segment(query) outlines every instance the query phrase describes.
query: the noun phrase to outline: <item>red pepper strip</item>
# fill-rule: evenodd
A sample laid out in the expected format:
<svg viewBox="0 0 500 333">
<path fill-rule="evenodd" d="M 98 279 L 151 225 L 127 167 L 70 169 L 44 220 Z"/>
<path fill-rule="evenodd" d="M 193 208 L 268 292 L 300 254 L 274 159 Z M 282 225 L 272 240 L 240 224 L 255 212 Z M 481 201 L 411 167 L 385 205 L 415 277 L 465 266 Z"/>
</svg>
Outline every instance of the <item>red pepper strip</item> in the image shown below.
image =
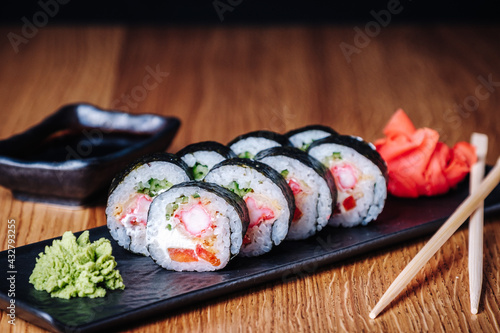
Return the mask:
<svg viewBox="0 0 500 333">
<path fill-rule="evenodd" d="M 243 239 L 243 245 L 246 245 L 251 243 L 250 237 L 247 235 L 245 235 Z"/>
<path fill-rule="evenodd" d="M 296 207 L 294 213 L 292 222 L 293 221 L 295 221 L 301 218 L 303 214 L 298 207 Z"/>
<path fill-rule="evenodd" d="M 293 194 L 295 195 L 301 192 L 302 192 L 302 190 L 300 184 L 293 179 L 290 179 L 288 182 L 288 184 L 291 189 Z"/>
<path fill-rule="evenodd" d="M 198 257 L 208 262 L 214 266 L 218 266 L 221 264 L 220 259 L 216 257 L 216 256 L 213 252 L 209 251 L 201 246 L 200 244 L 197 244 L 196 249 L 196 253 Z"/>
<path fill-rule="evenodd" d="M 348 211 L 356 207 L 356 202 L 353 196 L 349 196 L 343 201 L 343 205 L 346 211 Z"/>
<path fill-rule="evenodd" d="M 174 248 L 168 248 L 168 253 L 171 259 L 171 260 L 179 262 L 194 262 L 198 261 L 198 258 L 194 250 L 190 249 Z"/>
</svg>

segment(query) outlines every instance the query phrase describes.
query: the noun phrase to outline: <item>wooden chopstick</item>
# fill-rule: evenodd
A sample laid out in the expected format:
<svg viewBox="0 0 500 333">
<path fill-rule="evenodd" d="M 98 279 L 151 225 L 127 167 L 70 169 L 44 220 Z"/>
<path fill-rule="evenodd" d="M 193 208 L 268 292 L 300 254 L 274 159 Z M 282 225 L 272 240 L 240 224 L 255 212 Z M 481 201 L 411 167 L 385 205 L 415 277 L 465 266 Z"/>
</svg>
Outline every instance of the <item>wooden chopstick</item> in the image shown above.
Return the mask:
<svg viewBox="0 0 500 333">
<path fill-rule="evenodd" d="M 370 318 L 374 319 L 405 287 L 410 281 L 446 241 L 462 224 L 495 187 L 500 181 L 500 159 L 499 157 L 494 167 L 480 185 L 475 193 L 469 195 L 441 227 L 429 241 L 410 262 L 389 287 L 382 297 L 369 314 Z"/>
<path fill-rule="evenodd" d="M 481 202 L 479 206 L 470 217 L 469 222 L 469 274 L 470 292 L 471 314 L 477 314 L 480 299 L 483 275 L 483 236 L 484 204 Z M 471 137 L 471 144 L 476 148 L 477 162 L 472 168 L 470 174 L 470 193 L 475 193 L 484 176 L 485 166 L 485 162 L 488 146 L 488 138 L 486 134 L 473 133 Z"/>
</svg>

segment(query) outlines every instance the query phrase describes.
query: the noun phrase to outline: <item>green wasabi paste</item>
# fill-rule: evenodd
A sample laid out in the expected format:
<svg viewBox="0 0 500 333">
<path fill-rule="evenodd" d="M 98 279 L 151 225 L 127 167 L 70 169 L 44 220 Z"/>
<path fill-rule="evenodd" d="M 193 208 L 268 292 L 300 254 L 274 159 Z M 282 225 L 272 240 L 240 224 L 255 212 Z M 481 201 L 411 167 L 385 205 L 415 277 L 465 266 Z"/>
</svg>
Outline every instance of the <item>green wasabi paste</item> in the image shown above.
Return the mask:
<svg viewBox="0 0 500 333">
<path fill-rule="evenodd" d="M 45 246 L 45 253 L 40 253 L 33 271 L 29 279 L 30 283 L 34 285 L 36 290 L 44 290 L 51 294 L 51 297 L 56 297 L 68 299 L 72 297 L 104 297 L 107 289 L 113 290 L 125 288 L 121 275 L 115 268 L 117 264 L 112 254 L 111 242 L 107 239 L 103 238 L 91 243 L 89 239 L 89 232 L 85 231 L 77 238 L 68 230 L 63 235 L 61 240 L 54 240 L 51 246 Z"/>
</svg>

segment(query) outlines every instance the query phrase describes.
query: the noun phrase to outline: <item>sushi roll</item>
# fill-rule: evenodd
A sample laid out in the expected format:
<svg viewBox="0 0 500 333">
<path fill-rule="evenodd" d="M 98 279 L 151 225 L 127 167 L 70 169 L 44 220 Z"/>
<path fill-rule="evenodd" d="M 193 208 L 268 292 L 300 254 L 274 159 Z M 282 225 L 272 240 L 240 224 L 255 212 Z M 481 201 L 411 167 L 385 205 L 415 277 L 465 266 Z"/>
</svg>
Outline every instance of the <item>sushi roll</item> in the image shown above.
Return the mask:
<svg viewBox="0 0 500 333">
<path fill-rule="evenodd" d="M 193 180 L 202 180 L 211 168 L 216 164 L 226 159 L 233 158 L 237 155 L 228 147 L 220 143 L 212 141 L 206 141 L 189 145 L 179 151 L 177 154 L 189 167 Z"/>
<path fill-rule="evenodd" d="M 336 226 L 352 227 L 360 224 L 364 225 L 377 218 L 383 209 L 387 193 L 387 168 L 385 162 L 378 153 L 373 145 L 368 143 L 357 137 L 338 135 L 340 136 L 332 136 L 313 142 L 307 152 L 329 168 L 335 180 L 338 195 L 335 213 L 330 220 L 329 225 Z"/>
<path fill-rule="evenodd" d="M 288 138 L 293 146 L 302 150 L 305 152 L 312 142 L 325 138 L 331 135 L 338 135 L 338 133 L 331 128 L 327 126 L 321 125 L 310 125 L 308 126 L 302 127 L 288 132 L 284 135 L 288 137 Z"/>
<path fill-rule="evenodd" d="M 175 184 L 190 180 L 186 164 L 175 155 L 166 153 L 159 153 L 144 157 L 132 163 L 123 172 L 113 179 L 109 192 L 106 210 L 107 223 L 111 236 L 124 248 L 134 253 L 148 255 L 146 244 L 146 230 L 148 209 L 151 203 L 156 196 L 165 191 Z"/>
<path fill-rule="evenodd" d="M 255 131 L 245 134 L 241 135 L 237 137 L 230 142 L 228 144 L 232 151 L 241 158 L 253 158 L 259 151 L 270 148 L 280 146 L 291 146 L 290 142 L 286 136 L 270 131 Z"/>
<path fill-rule="evenodd" d="M 286 180 L 293 193 L 295 201 L 295 209 L 292 222 L 287 235 L 286 239 L 295 240 L 308 238 L 323 228 L 328 222 L 333 213 L 336 203 L 337 196 L 335 183 L 332 175 L 328 169 L 317 160 L 305 152 L 296 148 L 288 147 L 275 147 L 260 152 L 255 157 L 255 159 L 270 166 L 281 174 Z"/>
<path fill-rule="evenodd" d="M 295 206 L 292 192 L 285 180 L 279 173 L 267 165 L 250 159 L 235 158 L 226 160 L 214 166 L 204 179 L 205 182 L 215 183 L 232 191 L 241 197 L 246 203 L 250 216 L 250 223 L 244 238 L 240 256 L 257 256 L 270 251 L 274 245 L 280 244 L 286 236 L 292 219 Z"/>
<path fill-rule="evenodd" d="M 192 181 L 175 185 L 167 191 L 159 195 L 153 200 L 148 215 L 147 238 L 148 250 L 153 260 L 164 268 L 177 271 L 212 271 L 224 268 L 232 257 L 239 253 L 249 221 L 248 211 L 244 202 L 239 196 L 228 190 L 214 184 Z"/>
</svg>

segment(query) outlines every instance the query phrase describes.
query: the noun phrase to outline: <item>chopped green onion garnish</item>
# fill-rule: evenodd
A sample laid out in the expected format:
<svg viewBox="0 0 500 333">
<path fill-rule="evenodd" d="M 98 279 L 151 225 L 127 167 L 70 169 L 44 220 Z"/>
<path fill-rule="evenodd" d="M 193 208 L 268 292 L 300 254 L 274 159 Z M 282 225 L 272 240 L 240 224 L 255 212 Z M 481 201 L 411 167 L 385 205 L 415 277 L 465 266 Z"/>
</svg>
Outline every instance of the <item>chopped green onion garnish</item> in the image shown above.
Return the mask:
<svg viewBox="0 0 500 333">
<path fill-rule="evenodd" d="M 175 203 L 178 204 L 184 204 L 188 202 L 189 198 L 187 196 L 183 195 L 179 196 L 179 197 L 175 199 Z"/>
<path fill-rule="evenodd" d="M 180 206 L 176 203 L 168 203 L 166 207 L 166 218 L 169 219 L 179 207 Z"/>
<path fill-rule="evenodd" d="M 286 169 L 285 169 L 281 171 L 281 175 L 284 177 L 287 177 L 289 173 L 290 172 Z"/>
<path fill-rule="evenodd" d="M 246 151 L 244 152 L 239 154 L 238 157 L 243 158 L 247 158 L 251 159 L 255 156 L 253 154 L 248 151 Z"/>
<path fill-rule="evenodd" d="M 172 225 L 171 224 L 167 224 L 166 228 L 171 231 L 172 229 Z"/>
</svg>

